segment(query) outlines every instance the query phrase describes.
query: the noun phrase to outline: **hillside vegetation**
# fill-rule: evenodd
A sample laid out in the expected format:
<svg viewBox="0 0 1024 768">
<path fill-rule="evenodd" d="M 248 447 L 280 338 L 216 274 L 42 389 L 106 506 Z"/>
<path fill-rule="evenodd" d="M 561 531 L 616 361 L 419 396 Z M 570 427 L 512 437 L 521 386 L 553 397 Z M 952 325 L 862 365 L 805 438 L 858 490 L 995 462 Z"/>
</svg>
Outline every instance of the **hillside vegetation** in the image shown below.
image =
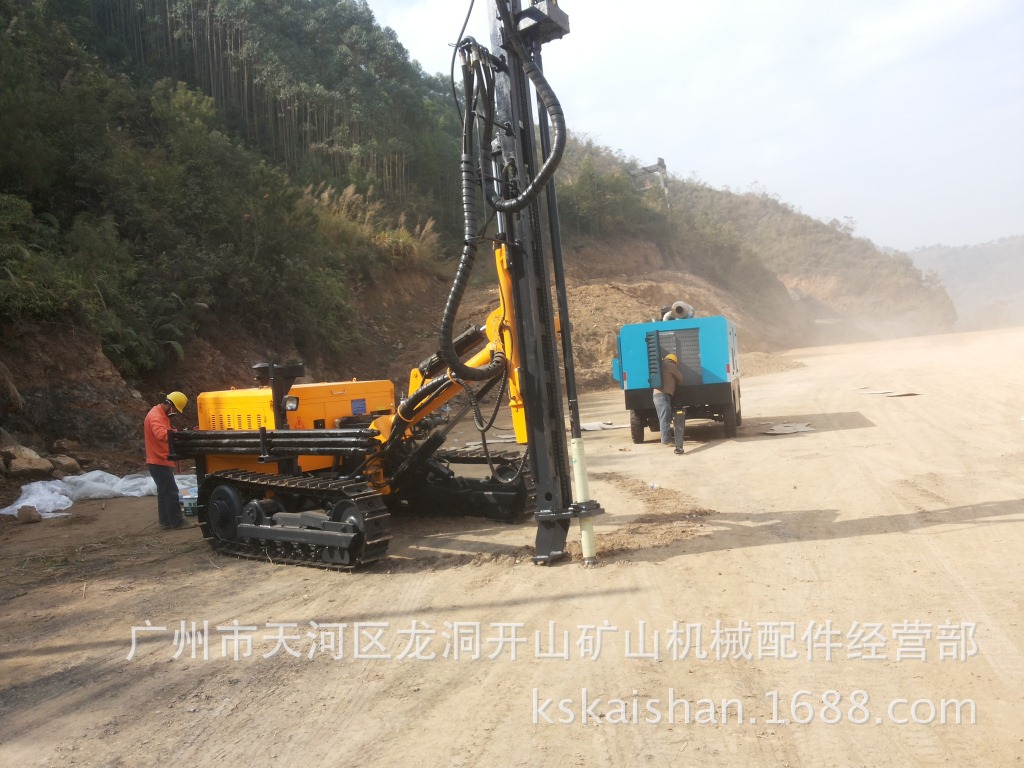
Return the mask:
<svg viewBox="0 0 1024 768">
<path fill-rule="evenodd" d="M 237 384 L 237 372 L 265 357 L 301 357 L 315 376 L 400 376 L 422 351 L 432 352 L 438 313 L 461 241 L 458 175 L 460 123 L 450 84 L 414 65 L 392 30 L 379 28 L 367 3 L 356 0 L 257 3 L 235 0 L 0 0 L 0 348 L 8 373 L 0 391 L 18 392 L 0 404 L 0 425 L 51 437 L 61 428 L 82 439 L 116 439 L 157 392 Z M 637 185 L 638 162 L 574 134 L 556 180 L 572 290 L 581 359 L 592 361 L 595 382 L 607 371 L 608 341 L 616 323 L 644 319 L 666 300 L 687 299 L 703 313 L 726 311 L 738 321 L 747 348 L 776 348 L 827 340 L 947 330 L 956 318 L 945 290 L 903 255 L 884 254 L 845 225 L 815 221 L 770 196 L 732 193 L 670 176 L 646 190 Z M 481 308 L 489 302 L 486 269 L 475 283 Z M 68 402 L 89 404 L 62 421 Z M 102 404 L 112 402 L 123 416 L 112 420 Z"/>
</svg>

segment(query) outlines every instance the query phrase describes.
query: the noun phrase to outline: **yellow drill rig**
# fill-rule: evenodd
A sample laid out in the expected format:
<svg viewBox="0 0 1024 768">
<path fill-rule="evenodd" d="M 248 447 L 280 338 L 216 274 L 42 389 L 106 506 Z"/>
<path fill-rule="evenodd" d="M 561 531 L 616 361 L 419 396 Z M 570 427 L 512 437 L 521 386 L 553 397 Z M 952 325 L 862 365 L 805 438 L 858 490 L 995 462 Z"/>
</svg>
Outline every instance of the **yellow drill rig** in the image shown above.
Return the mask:
<svg viewBox="0 0 1024 768">
<path fill-rule="evenodd" d="M 408 395 L 398 403 L 390 380 L 294 384 L 304 373 L 303 365 L 255 365 L 256 388 L 202 393 L 197 399 L 199 429 L 172 433 L 171 447 L 177 457 L 194 457 L 199 481 L 198 512 L 202 530 L 215 549 L 235 554 L 330 567 L 350 568 L 387 557 L 392 512 L 475 515 L 514 523 L 532 514 L 537 522 L 535 562 L 545 564 L 563 558 L 571 519 L 587 520 L 603 511 L 597 502 L 583 498 L 574 502 L 571 478 L 575 469 L 578 496 L 586 496 L 576 391 L 553 178 L 566 142 L 562 110 L 542 71 L 541 46 L 568 33 L 568 19 L 553 0 L 523 4 L 520 0 L 492 0 L 491 44 L 497 55 L 468 37 L 458 45 L 463 80 L 463 143 L 460 163 L 464 220 L 463 251 L 440 324 L 438 351 L 411 372 Z M 474 410 L 478 428 L 486 428 L 478 403 L 497 388 L 496 402 L 508 401 L 517 442 L 527 446 L 525 452 L 489 450 L 485 439 L 480 450 L 441 450 L 447 434 L 459 416 Z M 499 304 L 482 325 L 454 335 L 455 318 L 481 243 L 493 249 L 499 284 Z M 470 403 L 441 427 L 432 418 L 461 394 Z M 473 478 L 457 475 L 451 466 L 468 463 L 487 465 L 489 475 Z M 496 231 L 488 237 L 477 213 L 481 205 L 493 213 Z M 569 404 L 573 454 L 566 436 L 563 398 Z M 540 224 L 547 218 L 547 250 Z M 540 105 L 535 125 L 532 100 Z"/>
</svg>

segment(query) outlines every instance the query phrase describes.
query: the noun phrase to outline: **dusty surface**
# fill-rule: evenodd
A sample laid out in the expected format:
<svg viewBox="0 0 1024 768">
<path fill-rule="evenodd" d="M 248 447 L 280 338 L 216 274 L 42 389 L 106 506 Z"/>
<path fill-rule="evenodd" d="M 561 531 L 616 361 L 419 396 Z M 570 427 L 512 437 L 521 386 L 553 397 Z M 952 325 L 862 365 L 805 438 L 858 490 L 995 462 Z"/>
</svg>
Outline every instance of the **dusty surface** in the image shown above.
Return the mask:
<svg viewBox="0 0 1024 768">
<path fill-rule="evenodd" d="M 557 765 L 847 766 L 1020 765 L 1024 666 L 1022 566 L 1024 547 L 1024 329 L 797 350 L 786 355 L 793 368 L 744 380 L 744 423 L 736 440 L 722 440 L 720 424 L 692 423 L 685 457 L 653 442 L 632 446 L 625 428 L 585 433 L 591 494 L 607 511 L 597 522 L 600 567 L 585 570 L 577 560 L 544 569 L 531 564 L 533 526 L 501 527 L 478 521 L 399 521 L 389 564 L 349 575 L 212 556 L 196 532 L 156 530 L 153 499 L 92 502 L 74 507 L 72 517 L 27 527 L 3 521 L 0 648 L 0 762 L 4 765 L 255 765 L 404 765 L 422 755 L 438 766 Z M 626 424 L 619 393 L 607 391 L 583 397 L 584 420 Z M 770 424 L 808 423 L 814 431 L 766 436 Z M 204 646 L 191 631 L 207 629 Z"/>
</svg>

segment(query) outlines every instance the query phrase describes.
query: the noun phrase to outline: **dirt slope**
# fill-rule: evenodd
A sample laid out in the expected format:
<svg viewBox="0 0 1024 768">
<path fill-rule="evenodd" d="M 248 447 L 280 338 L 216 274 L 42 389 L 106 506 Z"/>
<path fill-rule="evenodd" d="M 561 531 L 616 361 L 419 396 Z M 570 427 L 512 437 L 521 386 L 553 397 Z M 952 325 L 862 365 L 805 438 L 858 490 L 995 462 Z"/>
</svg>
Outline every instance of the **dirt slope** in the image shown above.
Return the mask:
<svg viewBox="0 0 1024 768">
<path fill-rule="evenodd" d="M 427 271 L 412 269 L 396 271 L 360 293 L 354 319 L 365 342 L 330 360 L 302 354 L 258 323 L 218 323 L 187 345 L 183 363 L 139 381 L 125 381 L 105 359 L 96 338 L 70 325 L 44 324 L 5 328 L 0 336 L 0 356 L 25 404 L 20 412 L 7 411 L 0 400 L 0 426 L 30 446 L 46 450 L 58 439 L 71 438 L 88 446 L 137 450 L 145 410 L 175 388 L 190 393 L 252 385 L 252 365 L 269 360 L 284 362 L 303 360 L 311 380 L 391 378 L 404 392 L 410 369 L 438 350 L 437 334 L 456 265 L 452 264 Z M 702 315 L 727 313 L 739 326 L 741 348 L 746 351 L 776 349 L 794 344 L 794 319 L 783 316 L 777 323 L 758 320 L 758 307 L 741 302 L 693 275 L 666 268 L 660 253 L 650 244 L 634 243 L 594 245 L 566 256 L 575 350 L 581 386 L 609 386 L 615 334 L 622 324 L 650 319 L 659 308 L 679 299 L 689 301 Z M 498 303 L 492 266 L 481 256 L 478 272 L 462 304 L 458 330 L 470 324 L 482 324 Z"/>
<path fill-rule="evenodd" d="M 0 341 L 0 358 L 23 402 L 18 412 L 0 407 L 0 428 L 14 441 L 43 453 L 58 452 L 53 446 L 59 440 L 72 440 L 80 445 L 73 453 L 86 470 L 101 469 L 120 475 L 144 470 L 141 425 L 147 409 L 169 391 L 180 390 L 194 397 L 199 392 L 252 385 L 252 365 L 263 361 L 288 362 L 303 359 L 310 380 L 389 378 L 404 393 L 410 370 L 438 350 L 438 328 L 450 289 L 454 264 L 433 271 L 399 270 L 361 292 L 355 317 L 366 342 L 331 360 L 302 356 L 289 344 L 260 335 L 267 329 L 238 322 L 212 326 L 187 345 L 184 363 L 140 381 L 126 382 L 103 356 L 98 339 L 72 325 L 40 324 L 5 328 Z M 620 246 L 603 246 L 570 253 L 567 259 L 570 303 L 578 384 L 583 390 L 610 386 L 616 332 L 622 324 L 650 319 L 660 307 L 685 296 L 703 314 L 726 313 L 740 324 L 741 343 L 766 348 L 765 333 L 748 333 L 750 315 L 728 296 L 691 274 L 664 270 L 658 250 L 641 242 Z M 493 266 L 483 259 L 462 303 L 457 329 L 482 324 L 498 303 Z M 16 501 L 23 482 L 0 473 L 0 508 Z M 195 425 L 195 411 L 190 409 L 180 423 Z"/>
<path fill-rule="evenodd" d="M 441 766 L 558 765 L 847 766 L 1015 765 L 1021 752 L 1019 717 L 1024 701 L 1024 596 L 1019 585 L 1024 547 L 1024 423 L 1018 395 L 1024 386 L 1024 360 L 1005 351 L 1024 346 L 1024 329 L 797 350 L 784 356 L 795 367 L 744 381 L 744 424 L 735 440 L 723 441 L 720 425 L 691 423 L 685 457 L 654 443 L 632 445 L 624 428 L 585 433 L 591 494 L 606 510 L 597 523 L 599 567 L 585 570 L 576 561 L 541 569 L 530 564 L 534 528 L 464 520 L 399 522 L 390 562 L 351 575 L 212 556 L 194 532 L 158 532 L 152 500 L 84 503 L 69 519 L 32 526 L 1 525 L 0 762 L 6 765 L 158 766 L 177 759 L 194 765 L 333 766 L 350 759 L 374 766 L 401 766 L 428 753 Z M 617 391 L 586 393 L 583 420 L 626 423 Z M 808 423 L 814 430 L 773 437 L 763 432 L 776 423 Z M 990 383 L 984 409 L 949 407 L 974 400 L 978 377 Z"/>
</svg>

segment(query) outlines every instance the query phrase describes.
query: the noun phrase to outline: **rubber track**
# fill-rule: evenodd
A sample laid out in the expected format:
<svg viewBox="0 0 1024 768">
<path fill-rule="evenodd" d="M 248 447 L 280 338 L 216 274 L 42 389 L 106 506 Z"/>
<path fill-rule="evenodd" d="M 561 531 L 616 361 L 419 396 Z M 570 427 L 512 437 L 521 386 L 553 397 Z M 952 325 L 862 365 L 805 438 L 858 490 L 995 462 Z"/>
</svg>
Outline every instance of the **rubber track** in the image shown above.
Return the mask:
<svg viewBox="0 0 1024 768">
<path fill-rule="evenodd" d="M 514 450 L 501 450 L 489 449 L 486 453 L 483 448 L 458 448 L 445 451 L 439 451 L 435 454 L 436 458 L 451 464 L 461 464 L 479 465 L 488 463 L 488 452 L 491 465 L 514 465 L 518 471 L 519 476 L 526 487 L 526 501 L 522 510 L 517 513 L 513 522 L 519 522 L 532 516 L 536 511 L 536 500 L 535 485 L 532 475 L 528 466 L 523 466 L 524 453 Z"/>
<path fill-rule="evenodd" d="M 270 491 L 279 491 L 291 494 L 299 493 L 320 499 L 334 501 L 345 499 L 355 502 L 359 511 L 375 511 L 374 520 L 387 516 L 386 536 L 365 544 L 363 557 L 356 564 L 346 565 L 324 562 L 321 558 L 320 548 L 296 542 L 269 542 L 262 540 L 226 541 L 216 538 L 212 533 L 204 515 L 200 518 L 204 536 L 208 538 L 212 549 L 220 554 L 278 564 L 297 565 L 325 570 L 348 571 L 386 558 L 390 534 L 390 517 L 381 494 L 363 480 L 333 479 L 310 476 L 274 475 L 236 470 L 227 470 L 210 475 L 203 481 L 210 489 L 225 482 L 243 490 L 258 494 Z M 438 452 L 435 456 L 443 461 L 452 463 L 487 464 L 487 455 L 482 449 L 464 448 Z M 491 463 L 515 463 L 521 461 L 523 454 L 517 451 L 500 451 L 490 450 Z"/>
<path fill-rule="evenodd" d="M 348 500 L 354 502 L 358 511 L 362 512 L 377 525 L 383 522 L 384 528 L 375 539 L 365 542 L 363 554 L 357 563 L 345 565 L 322 561 L 321 556 L 322 547 L 295 542 L 280 542 L 249 539 L 242 541 L 225 541 L 214 537 L 204 514 L 200 518 L 204 536 L 208 538 L 212 548 L 219 553 L 267 562 L 291 564 L 330 570 L 347 571 L 386 558 L 390 534 L 390 513 L 384 504 L 382 495 L 363 480 L 329 479 L 306 476 L 276 475 L 230 470 L 208 475 L 203 484 L 211 489 L 217 485 L 228 484 L 256 495 L 271 491 L 278 491 L 294 495 L 307 495 L 322 501 Z"/>
<path fill-rule="evenodd" d="M 452 463 L 485 464 L 487 460 L 487 454 L 480 448 L 462 448 L 435 452 L 435 457 L 443 461 Z M 502 451 L 490 449 L 489 452 L 492 463 L 514 463 L 522 460 L 523 454 L 517 451 Z"/>
</svg>

